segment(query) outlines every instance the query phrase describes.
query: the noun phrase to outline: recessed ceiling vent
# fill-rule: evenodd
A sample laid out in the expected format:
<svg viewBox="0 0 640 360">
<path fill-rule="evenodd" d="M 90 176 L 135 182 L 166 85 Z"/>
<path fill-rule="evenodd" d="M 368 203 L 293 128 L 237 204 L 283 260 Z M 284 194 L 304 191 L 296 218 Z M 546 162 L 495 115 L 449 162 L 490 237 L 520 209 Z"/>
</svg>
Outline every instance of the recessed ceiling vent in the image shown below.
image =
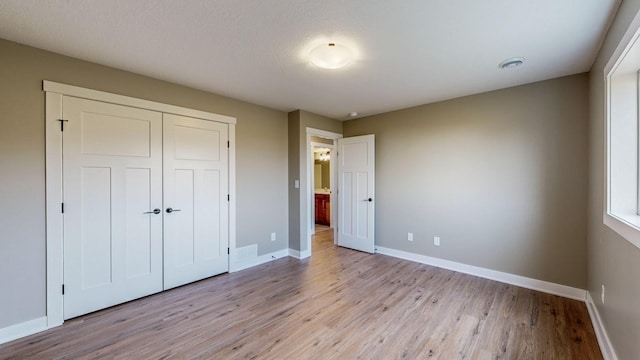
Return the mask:
<svg viewBox="0 0 640 360">
<path fill-rule="evenodd" d="M 499 68 L 502 69 L 508 69 L 517 67 L 523 65 L 525 59 L 521 57 L 513 57 L 515 58 L 510 58 L 505 60 L 499 64 Z"/>
</svg>

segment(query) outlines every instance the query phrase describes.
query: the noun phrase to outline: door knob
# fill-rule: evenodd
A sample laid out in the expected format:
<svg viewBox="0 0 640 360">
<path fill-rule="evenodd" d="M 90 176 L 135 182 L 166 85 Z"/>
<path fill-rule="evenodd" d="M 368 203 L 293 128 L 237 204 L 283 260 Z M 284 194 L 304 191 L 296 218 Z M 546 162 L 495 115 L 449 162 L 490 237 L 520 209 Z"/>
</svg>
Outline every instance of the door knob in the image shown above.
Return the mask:
<svg viewBox="0 0 640 360">
<path fill-rule="evenodd" d="M 373 201 L 372 198 L 367 198 L 369 199 L 365 199 L 362 201 L 368 202 L 372 202 Z"/>
<path fill-rule="evenodd" d="M 174 209 L 170 207 L 166 209 L 166 210 L 167 213 L 178 212 L 182 210 L 178 209 Z"/>
<path fill-rule="evenodd" d="M 160 214 L 161 212 L 162 211 L 158 208 L 156 208 L 153 210 L 148 212 L 144 212 L 144 214 Z"/>
</svg>

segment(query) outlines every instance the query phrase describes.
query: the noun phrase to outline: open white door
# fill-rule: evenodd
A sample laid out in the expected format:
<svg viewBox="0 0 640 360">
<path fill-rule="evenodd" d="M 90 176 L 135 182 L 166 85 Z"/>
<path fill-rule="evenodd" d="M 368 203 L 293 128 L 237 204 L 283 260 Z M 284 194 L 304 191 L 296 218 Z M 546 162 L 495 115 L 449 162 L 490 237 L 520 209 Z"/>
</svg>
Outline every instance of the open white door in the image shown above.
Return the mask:
<svg viewBox="0 0 640 360">
<path fill-rule="evenodd" d="M 222 123 L 169 114 L 164 114 L 164 218 L 164 288 L 168 289 L 229 271 L 229 223 L 228 142 L 229 124 Z"/>
<path fill-rule="evenodd" d="M 375 140 L 374 135 L 361 136 L 338 139 L 338 202 L 339 206 L 338 215 L 338 245 L 345 247 L 370 253 L 374 253 L 375 175 Z"/>
</svg>

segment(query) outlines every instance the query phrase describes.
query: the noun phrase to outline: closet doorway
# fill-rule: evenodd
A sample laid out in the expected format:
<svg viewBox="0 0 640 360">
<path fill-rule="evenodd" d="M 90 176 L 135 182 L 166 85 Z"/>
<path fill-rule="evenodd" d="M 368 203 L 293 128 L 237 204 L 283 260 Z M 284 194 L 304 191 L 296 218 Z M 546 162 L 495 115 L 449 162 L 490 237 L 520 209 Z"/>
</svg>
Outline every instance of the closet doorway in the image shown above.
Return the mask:
<svg viewBox="0 0 640 360">
<path fill-rule="evenodd" d="M 234 212 L 235 152 L 232 145 L 235 135 L 235 118 L 45 81 L 46 100 L 47 198 L 47 327 L 53 327 L 70 318 L 228 271 L 230 267 L 230 248 L 235 246 L 234 232 L 235 220 Z"/>
</svg>

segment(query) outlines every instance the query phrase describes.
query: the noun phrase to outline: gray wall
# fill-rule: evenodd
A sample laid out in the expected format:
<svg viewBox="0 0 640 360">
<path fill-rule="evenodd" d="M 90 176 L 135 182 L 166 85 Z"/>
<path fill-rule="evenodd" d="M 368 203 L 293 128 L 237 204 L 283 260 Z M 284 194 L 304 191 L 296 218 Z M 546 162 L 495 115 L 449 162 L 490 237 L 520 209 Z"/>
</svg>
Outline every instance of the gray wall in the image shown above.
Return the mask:
<svg viewBox="0 0 640 360">
<path fill-rule="evenodd" d="M 587 203 L 588 75 L 581 74 L 402 110 L 344 122 L 344 136 L 376 134 L 376 245 L 468 264 L 584 289 L 587 283 L 586 214 Z M 441 247 L 433 246 L 433 236 L 441 236 Z M 407 241 L 407 232 L 414 232 L 414 242 Z"/>
<path fill-rule="evenodd" d="M 258 244 L 260 254 L 286 248 L 288 243 L 287 210 L 287 114 L 282 112 L 98 65 L 5 41 L 0 39 L 0 153 L 0 290 L 0 328 L 37 318 L 45 315 L 45 164 L 44 113 L 45 99 L 41 80 L 49 80 L 237 117 L 237 246 Z M 270 233 L 275 231 L 278 236 L 275 242 L 270 242 Z"/>
<path fill-rule="evenodd" d="M 300 110 L 288 113 L 288 181 L 288 209 L 289 231 L 289 248 L 300 251 L 300 189 L 295 187 L 295 181 L 300 179 L 300 153 L 301 141 L 307 140 L 301 140 L 300 133 Z"/>
<path fill-rule="evenodd" d="M 604 194 L 604 178 L 605 174 L 604 161 L 605 152 L 604 135 L 605 124 L 604 83 L 604 68 L 631 21 L 640 8 L 640 0 L 626 0 L 622 3 L 615 20 L 611 27 L 590 74 L 590 166 L 588 247 L 589 251 L 588 266 L 588 289 L 593 299 L 617 354 L 620 359 L 637 359 L 640 352 L 640 265 L 640 250 L 603 224 Z M 605 305 L 600 301 L 601 284 L 606 286 L 606 294 Z"/>
<path fill-rule="evenodd" d="M 308 164 L 311 160 L 307 158 L 307 127 L 331 132 L 335 133 L 342 134 L 343 123 L 339 121 L 305 111 L 298 110 L 293 112 L 289 113 L 289 163 L 289 247 L 294 250 L 303 251 L 307 250 L 308 221 L 310 214 L 308 214 L 308 203 L 310 199 L 306 197 L 308 185 L 307 174 L 307 168 Z M 300 188 L 295 190 L 294 185 L 294 179 L 300 179 Z"/>
</svg>

